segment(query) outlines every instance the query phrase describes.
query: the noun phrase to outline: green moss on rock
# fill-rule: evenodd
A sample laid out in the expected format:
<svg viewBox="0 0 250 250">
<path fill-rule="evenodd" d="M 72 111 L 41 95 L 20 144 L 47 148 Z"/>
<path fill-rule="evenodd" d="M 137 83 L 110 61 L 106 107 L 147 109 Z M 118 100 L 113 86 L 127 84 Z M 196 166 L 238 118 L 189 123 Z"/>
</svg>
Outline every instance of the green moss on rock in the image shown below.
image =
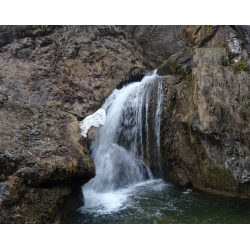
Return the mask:
<svg viewBox="0 0 250 250">
<path fill-rule="evenodd" d="M 158 69 L 158 73 L 161 75 L 175 74 L 179 75 L 186 74 L 186 72 L 178 63 L 174 62 L 170 61 L 172 60 L 168 60 L 164 62 Z"/>
<path fill-rule="evenodd" d="M 229 170 L 224 167 L 220 167 L 215 165 L 214 164 L 209 158 L 210 157 L 206 157 L 206 161 L 205 159 L 201 164 L 201 174 L 202 186 L 207 187 L 220 191 L 232 192 L 237 187 L 237 183 L 236 181 L 232 175 Z"/>
<path fill-rule="evenodd" d="M 171 98 L 168 102 L 167 108 L 168 114 L 169 112 L 170 117 L 172 117 L 173 107 L 173 101 Z"/>
<path fill-rule="evenodd" d="M 231 65 L 236 72 L 240 73 L 242 71 L 246 71 L 247 69 L 247 65 L 244 61 L 240 60 L 239 61 L 231 64 Z"/>
<path fill-rule="evenodd" d="M 224 42 L 222 45 L 221 43 L 221 48 L 225 49 L 226 53 L 229 54 L 229 50 L 226 44 Z"/>
</svg>

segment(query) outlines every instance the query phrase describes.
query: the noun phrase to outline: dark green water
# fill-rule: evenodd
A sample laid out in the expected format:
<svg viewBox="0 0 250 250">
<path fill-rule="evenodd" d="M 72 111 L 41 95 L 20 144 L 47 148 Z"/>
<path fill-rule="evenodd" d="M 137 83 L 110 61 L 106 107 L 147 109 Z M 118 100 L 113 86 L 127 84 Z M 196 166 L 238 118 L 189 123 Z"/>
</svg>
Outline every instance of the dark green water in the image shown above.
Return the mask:
<svg viewBox="0 0 250 250">
<path fill-rule="evenodd" d="M 109 224 L 126 223 L 135 224 L 133 223 L 142 224 L 155 223 L 159 224 L 178 223 L 243 223 L 250 223 L 250 201 L 241 199 L 220 197 L 222 196 L 211 195 L 198 191 L 192 188 L 188 189 L 180 188 L 164 182 L 161 180 L 150 180 L 131 187 L 127 187 L 113 192 L 105 193 L 96 193 L 91 190 L 83 190 L 85 198 L 86 205 L 74 212 L 67 218 L 62 221 L 62 223 Z"/>
</svg>

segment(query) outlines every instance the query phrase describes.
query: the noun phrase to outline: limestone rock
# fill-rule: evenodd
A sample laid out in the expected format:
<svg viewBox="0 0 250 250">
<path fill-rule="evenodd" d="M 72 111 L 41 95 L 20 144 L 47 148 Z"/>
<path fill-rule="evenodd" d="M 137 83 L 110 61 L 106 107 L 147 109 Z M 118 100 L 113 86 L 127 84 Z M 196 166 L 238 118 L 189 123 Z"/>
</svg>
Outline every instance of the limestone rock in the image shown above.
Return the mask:
<svg viewBox="0 0 250 250">
<path fill-rule="evenodd" d="M 98 134 L 98 128 L 94 127 L 92 127 L 88 130 L 87 137 L 88 148 L 91 149 L 91 145 L 92 143 L 96 138 Z"/>
</svg>

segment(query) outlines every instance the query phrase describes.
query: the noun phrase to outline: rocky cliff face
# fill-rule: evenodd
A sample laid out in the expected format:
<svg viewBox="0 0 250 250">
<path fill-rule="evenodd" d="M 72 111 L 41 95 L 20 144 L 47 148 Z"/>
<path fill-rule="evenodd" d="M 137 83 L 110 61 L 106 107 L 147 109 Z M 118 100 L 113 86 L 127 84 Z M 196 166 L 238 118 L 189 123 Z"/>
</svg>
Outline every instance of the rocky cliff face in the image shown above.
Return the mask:
<svg viewBox="0 0 250 250">
<path fill-rule="evenodd" d="M 250 92 L 249 27 L 211 26 L 187 26 L 184 30 L 184 37 L 190 46 L 169 58 L 158 70 L 163 76 L 165 101 L 162 120 L 161 139 L 165 178 L 183 186 L 190 184 L 199 189 L 213 193 L 237 197 L 250 198 L 250 155 L 249 148 L 250 144 L 249 129 L 250 121 L 249 104 Z"/>
<path fill-rule="evenodd" d="M 103 101 L 118 85 L 134 78 L 139 77 L 145 72 L 146 68 L 142 63 L 142 55 L 133 49 L 122 30 L 114 26 L 1 26 L 0 31 L 0 115 L 1 119 L 0 128 L 0 223 L 37 223 L 58 222 L 61 215 L 70 212 L 83 204 L 82 198 L 79 191 L 81 186 L 95 176 L 95 167 L 87 149 L 87 142 L 80 134 L 78 121 L 84 118 L 97 110 Z"/>
<path fill-rule="evenodd" d="M 0 33 L 0 223 L 38 223 L 59 222 L 61 216 L 84 204 L 79 187 L 95 176 L 95 167 L 87 149 L 87 141 L 79 133 L 79 121 L 96 111 L 113 89 L 133 80 L 139 80 L 146 71 L 158 67 L 163 59 L 167 59 L 158 69 L 159 74 L 163 75 L 164 97 L 161 130 L 161 147 L 165 178 L 183 186 L 192 185 L 201 190 L 224 195 L 249 198 L 250 194 L 249 110 L 250 30 L 248 26 L 199 26 L 171 27 L 161 27 L 160 40 L 151 39 L 148 43 L 144 36 L 155 29 L 139 28 L 138 37 L 129 34 L 129 28 L 117 26 L 0 26 Z M 89 135 L 89 144 L 94 135 L 93 131 Z M 183 36 L 179 34 L 183 28 Z"/>
</svg>

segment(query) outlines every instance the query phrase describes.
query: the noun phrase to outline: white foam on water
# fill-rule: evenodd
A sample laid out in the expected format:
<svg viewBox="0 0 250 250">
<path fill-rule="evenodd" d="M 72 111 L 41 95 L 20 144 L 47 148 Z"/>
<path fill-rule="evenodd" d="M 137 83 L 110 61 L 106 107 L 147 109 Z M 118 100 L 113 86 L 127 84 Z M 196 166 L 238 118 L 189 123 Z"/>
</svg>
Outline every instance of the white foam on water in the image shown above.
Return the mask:
<svg viewBox="0 0 250 250">
<path fill-rule="evenodd" d="M 86 190 L 83 189 L 84 199 L 85 205 L 78 210 L 84 212 L 101 215 L 104 214 L 110 214 L 124 209 L 136 207 L 137 209 L 137 204 L 135 201 L 134 196 L 137 196 L 144 192 L 147 192 L 148 189 L 156 191 L 162 190 L 167 185 L 161 178 L 156 180 L 148 180 L 113 191 L 103 193 L 88 189 Z M 138 207 L 138 211 L 142 208 Z"/>
<path fill-rule="evenodd" d="M 124 205 L 129 196 L 124 192 L 120 191 L 122 190 L 116 191 L 103 193 L 99 193 L 93 190 L 88 190 L 84 192 L 84 198 L 85 206 L 81 208 L 81 211 L 88 211 L 93 213 L 102 214 L 106 214 L 117 211 L 125 207 Z"/>
<path fill-rule="evenodd" d="M 145 164 L 144 159 L 146 157 L 150 163 L 149 134 L 152 134 L 154 138 L 156 155 L 158 159 L 153 161 L 155 165 L 160 164 L 160 146 L 159 142 L 160 130 L 160 122 L 162 91 L 162 78 L 155 71 L 145 76 L 141 82 L 135 82 L 128 85 L 119 90 L 114 90 L 104 103 L 101 110 L 106 111 L 106 118 L 105 125 L 99 128 L 98 134 L 91 146 L 92 153 L 91 155 L 94 161 L 96 168 L 96 177 L 83 186 L 83 190 L 85 206 L 79 209 L 85 211 L 101 214 L 109 213 L 123 209 L 128 206 L 133 206 L 132 201 L 129 197 L 142 185 L 151 185 L 154 178 L 150 170 L 150 166 Z M 90 125 L 96 112 L 88 119 L 83 122 L 81 126 L 83 130 L 83 124 L 87 124 L 86 128 Z M 157 105 L 152 107 L 151 102 L 153 91 L 158 101 Z M 147 119 L 151 119 L 150 123 L 155 123 L 153 126 L 154 131 L 149 131 L 150 127 Z M 155 118 L 150 112 L 150 106 L 154 110 Z M 87 134 L 85 129 L 83 133 Z M 146 134 L 143 138 L 143 133 Z M 96 122 L 99 122 L 97 118 Z M 151 144 L 153 143 L 151 138 Z"/>
</svg>

